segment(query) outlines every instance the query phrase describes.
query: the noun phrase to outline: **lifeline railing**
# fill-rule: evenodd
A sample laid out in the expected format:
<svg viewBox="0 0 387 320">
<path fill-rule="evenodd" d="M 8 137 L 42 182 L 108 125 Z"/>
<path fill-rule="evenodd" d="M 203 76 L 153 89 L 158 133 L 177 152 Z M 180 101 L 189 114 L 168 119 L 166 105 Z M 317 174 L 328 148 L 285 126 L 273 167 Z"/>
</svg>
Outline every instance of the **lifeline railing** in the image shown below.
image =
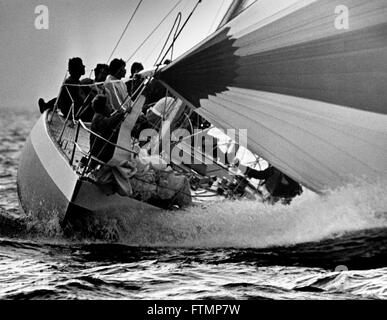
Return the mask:
<svg viewBox="0 0 387 320">
<path fill-rule="evenodd" d="M 137 156 L 138 152 L 128 149 L 110 141 L 106 139 L 89 129 L 86 125 L 82 120 L 78 120 L 78 123 L 77 130 L 74 143 L 74 147 L 72 155 L 70 162 L 70 164 L 72 167 L 75 156 L 76 149 L 79 149 L 82 153 L 87 159 L 87 163 L 82 174 L 82 176 L 86 174 L 87 170 L 90 165 L 90 163 L 92 160 L 97 162 L 103 165 L 107 164 L 106 163 L 91 155 L 91 150 L 87 153 L 80 147 L 78 143 L 80 128 L 82 127 L 85 131 L 99 139 L 103 141 L 106 145 L 110 145 L 126 152 L 129 154 Z"/>
<path fill-rule="evenodd" d="M 74 139 L 72 136 L 69 142 L 73 144 L 73 148 L 70 157 L 70 165 L 73 167 L 77 149 L 87 158 L 87 164 L 84 171 L 82 175 L 86 174 L 88 168 L 92 160 L 100 162 L 97 158 L 91 156 L 91 149 L 88 154 L 83 150 L 78 142 L 81 127 L 87 132 L 92 135 L 103 141 L 105 144 L 104 149 L 108 144 L 131 154 L 138 155 L 138 153 L 132 150 L 123 147 L 108 140 L 97 134 L 88 128 L 82 120 L 76 119 L 79 114 L 75 115 L 75 102 L 68 88 L 69 87 L 83 87 L 98 86 L 104 83 L 93 83 L 95 84 L 79 85 L 63 84 L 61 88 L 61 93 L 65 88 L 70 98 L 72 103 L 69 111 L 68 111 L 65 119 L 61 131 L 57 140 L 58 144 L 63 148 L 63 137 L 65 133 L 67 128 L 73 129 L 76 124 L 77 127 Z M 82 112 L 89 97 L 88 95 L 83 103 L 81 108 Z M 137 90 L 135 94 L 141 89 L 143 93 L 144 87 L 140 86 Z M 127 101 L 130 97 L 129 94 L 123 102 L 121 106 Z M 57 99 L 53 114 L 57 111 Z M 50 121 L 52 121 L 53 116 L 52 116 Z M 118 81 L 111 81 L 114 82 L 120 82 Z"/>
<path fill-rule="evenodd" d="M 68 113 L 68 115 L 64 121 L 64 125 L 61 131 L 57 140 L 58 143 L 65 152 L 67 147 L 63 146 L 64 141 L 63 137 L 66 130 L 66 128 L 75 129 L 75 137 L 72 133 L 68 142 L 73 145 L 71 149 L 71 153 L 68 155 L 69 161 L 70 166 L 74 166 L 74 162 L 76 157 L 77 150 L 87 159 L 87 164 L 85 165 L 85 169 L 82 173 L 83 177 L 86 173 L 88 168 L 92 160 L 102 165 L 107 164 L 94 157 L 91 154 L 91 150 L 87 151 L 84 150 L 80 143 L 80 134 L 82 129 L 90 135 L 94 136 L 99 139 L 103 141 L 106 145 L 110 145 L 114 147 L 124 151 L 132 155 L 138 155 L 138 152 L 128 149 L 110 141 L 101 136 L 89 129 L 85 123 L 81 120 L 70 120 L 68 116 L 72 113 L 73 105 Z M 74 125 L 76 125 L 76 130 L 74 126 Z"/>
</svg>

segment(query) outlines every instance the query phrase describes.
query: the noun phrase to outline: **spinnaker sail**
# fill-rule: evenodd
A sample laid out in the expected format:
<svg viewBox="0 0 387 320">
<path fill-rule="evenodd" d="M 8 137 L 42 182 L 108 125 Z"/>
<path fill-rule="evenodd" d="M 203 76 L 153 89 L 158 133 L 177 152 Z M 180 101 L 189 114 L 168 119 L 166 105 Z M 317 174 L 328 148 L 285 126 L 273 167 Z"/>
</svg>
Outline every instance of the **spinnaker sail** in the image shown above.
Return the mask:
<svg viewBox="0 0 387 320">
<path fill-rule="evenodd" d="M 188 103 L 219 128 L 248 129 L 248 149 L 258 154 L 280 170 L 312 190 L 320 192 L 346 184 L 354 178 L 374 178 L 387 173 L 387 2 L 383 0 L 368 1 L 364 0 L 282 0 L 278 1 L 262 0 L 252 4 L 238 16 L 222 27 L 211 36 L 161 71 L 159 78 L 170 90 Z"/>
<path fill-rule="evenodd" d="M 231 2 L 230 6 L 221 21 L 219 25 L 218 29 L 222 27 L 236 17 L 244 10 L 253 3 L 257 1 L 258 0 L 235 0 Z"/>
</svg>

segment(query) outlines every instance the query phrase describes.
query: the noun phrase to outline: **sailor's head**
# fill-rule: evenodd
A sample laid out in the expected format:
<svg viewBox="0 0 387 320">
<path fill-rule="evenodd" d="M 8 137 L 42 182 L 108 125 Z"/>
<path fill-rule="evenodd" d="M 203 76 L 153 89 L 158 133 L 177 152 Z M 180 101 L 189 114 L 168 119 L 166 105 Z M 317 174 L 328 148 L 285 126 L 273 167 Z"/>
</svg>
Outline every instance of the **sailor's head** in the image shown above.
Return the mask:
<svg viewBox="0 0 387 320">
<path fill-rule="evenodd" d="M 124 60 L 120 59 L 115 59 L 110 63 L 109 68 L 109 74 L 113 76 L 118 79 L 121 79 L 125 77 L 126 73 L 126 63 Z"/>
<path fill-rule="evenodd" d="M 144 70 L 144 68 L 142 64 L 138 62 L 134 62 L 131 67 L 131 74 L 132 76 Z"/>
<path fill-rule="evenodd" d="M 106 64 L 99 64 L 95 67 L 94 71 L 95 77 L 95 81 L 98 82 L 104 82 L 106 79 L 108 75 L 109 71 L 109 66 Z"/>
<path fill-rule="evenodd" d="M 106 95 L 98 94 L 94 99 L 92 103 L 92 106 L 95 113 L 100 114 L 107 116 L 109 116 L 110 115 L 112 110 L 111 109 L 108 103 L 107 97 Z"/>
<path fill-rule="evenodd" d="M 71 76 L 76 77 L 74 78 L 79 78 L 85 74 L 85 67 L 81 58 L 77 57 L 70 59 L 68 63 L 68 70 Z"/>
</svg>

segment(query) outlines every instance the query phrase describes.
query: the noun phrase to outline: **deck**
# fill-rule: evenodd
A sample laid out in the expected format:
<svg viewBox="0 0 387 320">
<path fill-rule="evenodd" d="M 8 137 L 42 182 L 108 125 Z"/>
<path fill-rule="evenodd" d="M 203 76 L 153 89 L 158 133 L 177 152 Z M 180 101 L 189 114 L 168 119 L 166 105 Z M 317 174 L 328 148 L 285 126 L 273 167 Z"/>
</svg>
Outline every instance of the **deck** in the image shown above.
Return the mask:
<svg viewBox="0 0 387 320">
<path fill-rule="evenodd" d="M 83 157 L 88 155 L 89 149 L 89 141 L 90 133 L 79 124 L 75 124 L 71 121 L 68 121 L 66 125 L 64 120 L 59 114 L 54 113 L 51 121 L 51 114 L 48 118 L 48 125 L 50 134 L 53 140 L 57 141 L 60 151 L 66 156 L 74 171 L 81 175 L 83 170 L 80 166 L 80 162 Z M 214 201 L 221 201 L 225 198 L 205 188 L 200 188 L 196 191 L 190 190 L 194 198 L 194 204 L 202 204 Z M 209 171 L 201 175 L 205 176 L 216 176 L 220 178 L 231 179 L 229 172 L 221 167 L 214 165 L 210 166 L 205 166 Z M 177 169 L 178 172 L 191 172 L 192 168 L 187 167 L 183 165 L 179 165 Z M 77 146 L 75 145 L 74 141 L 77 141 Z M 89 129 L 89 124 L 85 126 Z M 79 128 L 78 138 L 77 136 L 78 128 Z"/>
</svg>

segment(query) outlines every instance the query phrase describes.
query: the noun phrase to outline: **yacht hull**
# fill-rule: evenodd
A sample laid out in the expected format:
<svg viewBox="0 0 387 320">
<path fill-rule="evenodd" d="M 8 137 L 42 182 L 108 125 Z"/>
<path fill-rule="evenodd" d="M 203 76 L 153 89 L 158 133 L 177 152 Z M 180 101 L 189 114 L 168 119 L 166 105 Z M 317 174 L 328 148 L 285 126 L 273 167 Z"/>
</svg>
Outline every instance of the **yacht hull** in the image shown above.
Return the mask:
<svg viewBox="0 0 387 320">
<path fill-rule="evenodd" d="M 19 200 L 26 215 L 43 224 L 53 219 L 57 219 L 69 236 L 81 232 L 84 236 L 106 237 L 100 229 L 105 229 L 106 225 L 113 221 L 124 228 L 131 215 L 148 214 L 162 210 L 158 208 L 142 202 L 115 194 L 111 195 L 104 191 L 96 185 L 86 180 L 81 179 L 69 162 L 68 157 L 62 151 L 50 130 L 47 120 L 48 113 L 45 113 L 37 122 L 25 144 L 20 160 L 17 180 Z"/>
</svg>

